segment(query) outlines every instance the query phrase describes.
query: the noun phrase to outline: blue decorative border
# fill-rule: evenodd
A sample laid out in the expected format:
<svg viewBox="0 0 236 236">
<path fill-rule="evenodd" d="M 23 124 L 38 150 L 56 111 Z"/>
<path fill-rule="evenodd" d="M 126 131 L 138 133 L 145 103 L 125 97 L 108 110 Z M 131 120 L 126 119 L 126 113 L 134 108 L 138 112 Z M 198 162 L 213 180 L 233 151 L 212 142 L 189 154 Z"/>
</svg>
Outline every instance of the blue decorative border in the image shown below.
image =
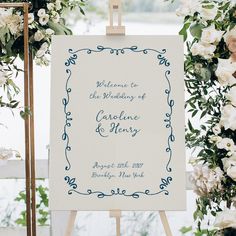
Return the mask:
<svg viewBox="0 0 236 236">
<path fill-rule="evenodd" d="M 70 66 L 75 65 L 80 53 L 84 52 L 88 54 L 103 52 L 107 51 L 111 54 L 117 55 L 124 54 L 127 52 L 133 52 L 147 54 L 150 52 L 154 52 L 159 63 L 158 64 L 166 67 L 167 68 L 171 65 L 166 57 L 165 58 L 166 49 L 162 49 L 161 51 L 149 48 L 145 49 L 140 49 L 136 46 L 127 47 L 121 48 L 115 48 L 99 46 L 95 49 L 84 48 L 74 51 L 71 49 L 68 50 L 69 54 L 69 58 L 65 62 L 66 69 L 65 71 L 67 75 L 65 86 L 65 97 L 61 100 L 64 108 L 65 122 L 63 130 L 62 139 L 65 144 L 65 156 L 67 164 L 64 169 L 68 172 L 71 168 L 71 164 L 69 158 L 69 152 L 73 149 L 70 145 L 70 138 L 68 133 L 68 129 L 72 127 L 72 113 L 68 109 L 68 105 L 70 101 L 70 94 L 72 90 L 69 85 L 72 73 Z M 87 192 L 81 192 L 77 190 L 77 186 L 76 179 L 65 175 L 65 180 L 70 187 L 68 194 L 76 193 L 82 195 L 95 195 L 99 198 L 110 197 L 116 195 L 121 195 L 127 197 L 139 198 L 140 195 L 152 196 L 162 193 L 169 196 L 169 191 L 165 189 L 170 183 L 172 181 L 172 177 L 169 176 L 163 179 L 162 177 L 158 192 L 151 193 L 150 190 L 138 191 L 131 194 L 127 193 L 126 190 L 121 190 L 120 188 L 112 189 L 110 193 L 106 193 L 99 191 L 94 191 L 88 188 Z M 171 172 L 172 170 L 170 164 L 172 157 L 172 147 L 171 143 L 175 142 L 175 138 L 172 125 L 172 117 L 174 104 L 174 100 L 171 97 L 171 84 L 169 76 L 171 72 L 168 68 L 165 72 L 165 76 L 167 83 L 168 87 L 164 90 L 167 97 L 167 104 L 169 108 L 169 112 L 166 113 L 164 121 L 166 124 L 166 128 L 170 130 L 167 142 L 166 152 L 168 153 L 168 160 L 166 166 L 166 171 Z"/>
</svg>

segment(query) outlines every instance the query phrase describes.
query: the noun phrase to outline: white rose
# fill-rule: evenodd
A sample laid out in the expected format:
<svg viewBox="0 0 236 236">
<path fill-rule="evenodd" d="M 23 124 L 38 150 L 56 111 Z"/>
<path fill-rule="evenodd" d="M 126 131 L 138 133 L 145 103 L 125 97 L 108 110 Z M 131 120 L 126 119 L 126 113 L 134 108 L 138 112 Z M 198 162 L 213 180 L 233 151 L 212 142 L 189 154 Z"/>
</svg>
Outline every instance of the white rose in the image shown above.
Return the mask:
<svg viewBox="0 0 236 236">
<path fill-rule="evenodd" d="M 219 83 L 223 86 L 233 85 L 236 81 L 234 77 L 233 78 L 233 74 L 236 70 L 236 62 L 232 63 L 229 59 L 218 59 L 218 65 L 217 69 L 215 73 L 218 78 Z"/>
<path fill-rule="evenodd" d="M 226 93 L 226 98 L 230 101 L 233 106 L 236 106 L 236 86 L 234 86 L 234 88 L 233 86 L 227 94 Z"/>
<path fill-rule="evenodd" d="M 222 161 L 224 170 L 230 178 L 232 178 L 235 182 L 236 180 L 236 155 L 235 153 L 229 158 L 223 158 Z"/>
<path fill-rule="evenodd" d="M 205 58 L 205 59 L 209 59 L 213 57 L 214 55 L 214 51 L 216 50 L 216 46 L 214 45 L 209 44 L 205 44 L 201 42 L 197 43 L 196 43 L 192 46 L 191 51 L 193 55 L 194 56 L 199 55 Z"/>
<path fill-rule="evenodd" d="M 220 134 L 221 132 L 221 128 L 219 124 L 216 124 L 212 129 L 213 133 L 216 135 Z"/>
<path fill-rule="evenodd" d="M 51 35 L 55 34 L 54 30 L 53 30 L 49 28 L 47 29 L 45 30 L 47 31 L 45 31 L 47 35 L 51 36 Z"/>
<path fill-rule="evenodd" d="M 49 15 L 47 14 L 45 14 L 45 15 L 39 18 L 39 23 L 42 25 L 46 25 L 48 23 L 49 19 Z"/>
<path fill-rule="evenodd" d="M 52 11 L 52 17 L 51 18 L 54 23 L 58 23 L 60 19 L 60 17 L 58 13 L 54 11 L 53 13 Z"/>
<path fill-rule="evenodd" d="M 224 149 L 228 151 L 232 151 L 236 149 L 235 148 L 234 141 L 232 139 L 228 138 L 222 138 L 222 139 L 221 141 L 217 143 L 217 147 L 220 149 Z"/>
<path fill-rule="evenodd" d="M 200 14 L 203 20 L 214 20 L 216 16 L 218 11 L 218 8 L 213 2 L 208 4 L 203 4 L 200 10 Z M 211 6 L 213 6 L 212 8 L 208 8 Z"/>
<path fill-rule="evenodd" d="M 215 220 L 214 226 L 220 228 L 218 229 L 223 229 L 233 227 L 231 228 L 236 228 L 236 211 L 234 210 L 230 210 L 228 209 L 218 213 Z"/>
<path fill-rule="evenodd" d="M 13 157 L 13 151 L 11 149 L 7 149 L 2 147 L 0 149 L 0 160 L 5 160 L 9 159 Z"/>
<path fill-rule="evenodd" d="M 54 9 L 54 4 L 52 3 L 48 3 L 47 6 L 48 10 L 51 11 Z"/>
<path fill-rule="evenodd" d="M 28 23 L 31 24 L 34 22 L 34 14 L 33 13 L 29 13 L 28 16 Z"/>
<path fill-rule="evenodd" d="M 56 0 L 56 10 L 61 10 L 62 6 L 61 8 L 61 1 L 60 0 Z"/>
<path fill-rule="evenodd" d="M 229 104 L 227 105 L 222 108 L 221 115 L 220 123 L 226 130 L 229 129 L 233 130 L 234 132 L 236 129 L 236 108 Z"/>
<path fill-rule="evenodd" d="M 43 57 L 45 54 L 45 50 L 39 49 L 36 54 L 36 57 L 39 58 Z"/>
<path fill-rule="evenodd" d="M 44 35 L 42 31 L 38 30 L 35 34 L 34 37 L 35 41 L 41 41 L 44 37 Z"/>
<path fill-rule="evenodd" d="M 216 30 L 214 25 L 212 25 L 208 27 L 203 29 L 202 31 L 201 40 L 202 42 L 208 44 L 221 42 L 220 41 L 223 35 L 224 31 L 220 31 Z"/>
<path fill-rule="evenodd" d="M 41 45 L 41 50 L 44 50 L 46 52 L 48 49 L 48 44 L 49 43 L 45 42 Z"/>
<path fill-rule="evenodd" d="M 43 17 L 46 13 L 45 9 L 40 9 L 37 14 L 39 17 Z"/>
<path fill-rule="evenodd" d="M 231 38 L 235 38 L 236 36 L 236 25 L 234 28 L 227 32 L 224 36 L 225 41 L 227 45 L 228 45 L 231 39 Z"/>
</svg>

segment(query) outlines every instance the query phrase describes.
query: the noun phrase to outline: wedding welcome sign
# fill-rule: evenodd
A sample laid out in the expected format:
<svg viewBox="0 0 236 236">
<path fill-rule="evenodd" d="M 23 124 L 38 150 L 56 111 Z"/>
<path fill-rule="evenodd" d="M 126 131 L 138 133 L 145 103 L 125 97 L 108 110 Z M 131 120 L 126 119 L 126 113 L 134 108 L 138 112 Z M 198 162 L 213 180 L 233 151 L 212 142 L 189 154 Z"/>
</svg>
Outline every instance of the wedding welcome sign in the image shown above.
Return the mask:
<svg viewBox="0 0 236 236">
<path fill-rule="evenodd" d="M 182 38 L 177 36 L 56 36 L 53 38 L 52 53 L 51 118 L 50 196 L 50 209 L 55 210 L 109 210 L 113 209 L 128 210 L 184 210 L 186 202 L 185 195 L 185 156 L 184 133 L 184 92 L 183 59 L 183 45 Z"/>
</svg>

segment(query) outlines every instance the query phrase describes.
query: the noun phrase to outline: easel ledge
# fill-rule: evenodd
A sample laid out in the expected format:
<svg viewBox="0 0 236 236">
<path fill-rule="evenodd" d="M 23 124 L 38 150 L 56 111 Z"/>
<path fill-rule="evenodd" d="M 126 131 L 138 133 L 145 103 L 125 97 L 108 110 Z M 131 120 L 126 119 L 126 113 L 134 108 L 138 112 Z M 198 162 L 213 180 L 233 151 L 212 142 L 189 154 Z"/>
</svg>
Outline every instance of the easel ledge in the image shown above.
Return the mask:
<svg viewBox="0 0 236 236">
<path fill-rule="evenodd" d="M 125 35 L 125 26 L 122 26 L 122 15 L 121 0 L 109 0 L 109 13 L 110 25 L 106 27 L 106 35 Z M 121 210 L 117 209 L 115 209 L 109 211 L 109 216 L 116 219 L 116 235 L 119 236 L 121 235 Z M 65 236 L 71 236 L 73 231 L 74 225 L 76 219 L 77 211 L 71 211 L 70 214 L 69 219 L 66 230 Z M 165 211 L 159 211 L 160 218 L 163 225 L 166 236 L 173 236 L 171 231 L 167 217 Z M 114 16 L 114 12 L 118 12 L 118 24 L 114 26 L 114 20 L 113 22 Z"/>
</svg>

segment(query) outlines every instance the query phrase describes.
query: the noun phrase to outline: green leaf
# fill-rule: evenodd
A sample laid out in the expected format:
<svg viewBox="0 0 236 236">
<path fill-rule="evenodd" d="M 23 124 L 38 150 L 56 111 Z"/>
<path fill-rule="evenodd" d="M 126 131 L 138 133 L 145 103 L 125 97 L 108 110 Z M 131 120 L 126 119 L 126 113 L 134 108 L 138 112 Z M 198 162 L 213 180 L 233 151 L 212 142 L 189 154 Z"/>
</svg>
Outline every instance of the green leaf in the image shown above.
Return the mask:
<svg viewBox="0 0 236 236">
<path fill-rule="evenodd" d="M 197 24 L 192 25 L 190 28 L 190 32 L 193 37 L 197 39 L 200 39 L 202 34 L 202 31 L 204 27 L 204 25 L 196 23 Z"/>
<path fill-rule="evenodd" d="M 183 27 L 179 32 L 179 35 L 182 35 L 184 39 L 185 42 L 187 38 L 187 31 L 189 28 L 191 24 L 192 23 L 185 23 Z"/>
<path fill-rule="evenodd" d="M 181 228 L 180 231 L 182 234 L 185 234 L 191 231 L 192 231 L 192 226 L 186 227 L 185 226 Z"/>
</svg>

